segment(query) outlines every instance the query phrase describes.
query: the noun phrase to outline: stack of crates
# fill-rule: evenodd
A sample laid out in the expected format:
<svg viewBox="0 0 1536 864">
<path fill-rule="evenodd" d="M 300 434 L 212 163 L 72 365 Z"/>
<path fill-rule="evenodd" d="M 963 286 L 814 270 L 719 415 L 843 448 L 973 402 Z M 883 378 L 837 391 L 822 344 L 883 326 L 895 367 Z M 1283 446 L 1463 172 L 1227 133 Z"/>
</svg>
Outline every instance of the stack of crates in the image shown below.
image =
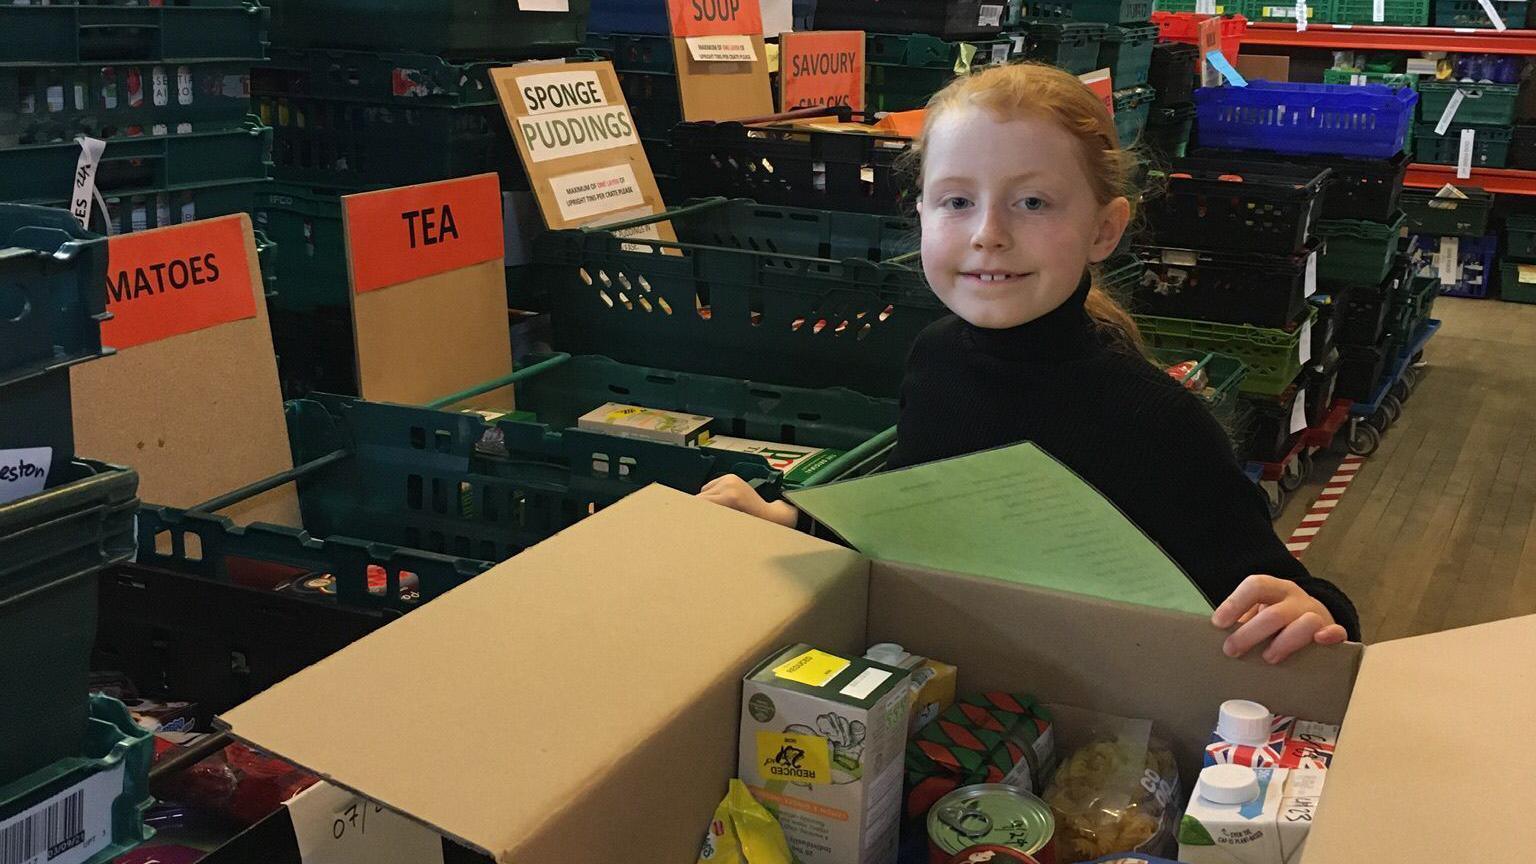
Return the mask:
<svg viewBox="0 0 1536 864">
<path fill-rule="evenodd" d="M 674 200 L 676 196 L 677 161 L 668 142 L 671 131 L 683 118 L 673 50 L 664 8 L 642 16 L 633 11 L 620 15 L 605 15 L 599 18 L 595 8 L 592 28 L 587 37 L 587 48 L 601 58 L 613 63 L 618 81 L 635 122 L 636 129 L 657 181 L 663 200 Z M 611 32 L 603 28 L 622 25 L 626 31 Z"/>
<path fill-rule="evenodd" d="M 996 34 L 994 38 L 955 40 L 924 33 L 868 33 L 866 37 L 866 110 L 874 112 L 915 110 L 924 107 L 932 96 L 956 77 L 993 65 L 1005 63 L 1029 51 L 1029 44 L 1024 39 Z M 818 6 L 818 21 L 822 14 Z"/>
<path fill-rule="evenodd" d="M 14 732 L 0 740 L 0 825 L 26 826 L 5 831 L 4 853 L 18 861 L 43 860 L 64 837 L 43 829 L 59 824 L 66 813 L 78 818 L 85 841 L 72 859 L 93 864 L 114 859 L 151 835 L 142 817 L 149 804 L 147 778 L 153 747 L 147 732 L 136 727 L 121 702 L 88 695 L 90 648 L 97 617 L 97 578 L 103 567 L 132 556 L 137 476 L 132 470 L 87 459 L 75 453 L 68 367 L 110 354 L 101 344 L 100 324 L 106 317 L 107 244 L 104 237 L 84 231 L 65 210 L 0 203 L 0 294 L 7 304 L 0 319 L 0 450 L 7 454 L 8 475 L 0 479 L 0 723 Z"/>
<path fill-rule="evenodd" d="M 1406 218 L 1404 230 L 1416 246 L 1432 263 L 1432 270 L 1438 275 L 1441 294 L 1469 298 L 1486 298 L 1495 272 L 1499 244 L 1497 235 L 1489 231 L 1495 196 L 1480 189 L 1468 187 L 1436 190 L 1411 189 L 1404 192 L 1403 202 Z"/>
<path fill-rule="evenodd" d="M 1524 57 L 1497 58 L 1485 63 L 1475 56 L 1458 58 L 1449 79 L 1426 81 L 1419 85 L 1420 100 L 1419 117 L 1414 136 L 1416 161 L 1423 163 L 1457 165 L 1464 136 L 1473 137 L 1471 168 L 1508 168 Z"/>
<path fill-rule="evenodd" d="M 101 201 L 92 205 L 91 228 L 102 233 L 123 233 L 249 210 L 267 175 L 272 133 L 250 116 L 250 69 L 265 56 L 268 11 L 252 1 L 220 0 L 194 4 L 149 4 L 128 0 L 65 0 L 48 4 L 0 4 L 0 192 L 0 200 L 67 208 L 73 195 L 73 182 L 82 154 L 81 136 L 105 141 L 94 184 Z"/>
<path fill-rule="evenodd" d="M 1498 27 L 1489 14 L 1490 8 L 1496 13 L 1506 27 L 1512 29 L 1525 29 L 1531 20 L 1531 0 L 1434 0 L 1433 11 L 1433 23 L 1439 27 L 1464 28 L 1493 28 Z"/>
<path fill-rule="evenodd" d="M 1505 224 L 1505 250 L 1501 265 L 1500 297 L 1505 301 L 1531 304 L 1536 303 L 1536 214 L 1509 215 Z"/>
<path fill-rule="evenodd" d="M 1132 296 L 1132 309 L 1149 344 L 1159 349 L 1216 351 L 1239 358 L 1249 369 L 1239 389 L 1253 416 L 1243 456 L 1254 461 L 1275 462 L 1287 456 L 1296 434 L 1325 409 L 1307 400 L 1308 395 L 1331 390 L 1327 382 L 1310 379 L 1331 376 L 1330 344 L 1316 345 L 1315 310 L 1307 299 L 1316 291 L 1316 270 L 1322 245 L 1315 233 L 1332 173 L 1328 168 L 1241 160 L 1238 153 L 1226 159 L 1179 159 L 1152 179 L 1161 192 L 1146 202 L 1151 241 L 1134 248 L 1148 269 Z"/>
<path fill-rule="evenodd" d="M 1156 88 L 1149 83 L 1154 47 L 1158 41 L 1159 29 L 1151 21 L 1155 5 L 1149 0 L 1053 0 L 1032 5 L 1028 30 L 1027 56 L 1053 63 L 1077 75 L 1102 68 L 1110 70 L 1117 130 L 1122 147 L 1133 147 L 1140 143 L 1158 96 Z M 1064 48 L 1076 38 L 1097 46 L 1097 51 L 1072 52 Z"/>
<path fill-rule="evenodd" d="M 1151 58 L 1148 84 L 1157 92 L 1148 119 L 1144 142 L 1149 155 L 1162 164 L 1185 156 L 1196 113 L 1192 99 L 1198 72 L 1198 47 L 1171 41 L 1160 41 L 1155 45 Z"/>
</svg>

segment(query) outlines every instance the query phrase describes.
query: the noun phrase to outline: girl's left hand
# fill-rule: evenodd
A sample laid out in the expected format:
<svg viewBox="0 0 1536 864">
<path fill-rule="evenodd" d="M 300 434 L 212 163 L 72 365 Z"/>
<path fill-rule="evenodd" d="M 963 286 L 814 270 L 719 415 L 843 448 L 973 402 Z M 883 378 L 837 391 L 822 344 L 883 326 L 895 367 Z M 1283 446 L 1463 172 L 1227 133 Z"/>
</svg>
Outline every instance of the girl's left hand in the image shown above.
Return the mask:
<svg viewBox="0 0 1536 864">
<path fill-rule="evenodd" d="M 1214 612 L 1211 621 L 1217 628 L 1226 629 L 1241 624 L 1226 640 L 1223 650 L 1230 657 L 1240 657 L 1266 640 L 1272 640 L 1262 658 L 1270 664 L 1280 663 L 1310 644 L 1331 645 L 1343 643 L 1348 635 L 1343 626 L 1336 624 L 1327 608 L 1293 581 L 1264 575 L 1254 575 L 1247 578 Z"/>
</svg>

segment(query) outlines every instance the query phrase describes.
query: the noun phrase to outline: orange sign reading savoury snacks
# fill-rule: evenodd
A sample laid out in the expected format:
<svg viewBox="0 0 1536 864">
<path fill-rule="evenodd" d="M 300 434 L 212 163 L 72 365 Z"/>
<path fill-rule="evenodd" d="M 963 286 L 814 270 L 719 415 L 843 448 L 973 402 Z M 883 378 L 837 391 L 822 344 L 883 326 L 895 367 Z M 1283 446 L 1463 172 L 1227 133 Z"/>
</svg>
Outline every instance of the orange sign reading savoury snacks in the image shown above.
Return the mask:
<svg viewBox="0 0 1536 864">
<path fill-rule="evenodd" d="M 826 31 L 782 34 L 780 41 L 782 110 L 788 111 L 802 108 L 830 106 L 848 106 L 857 112 L 864 109 L 864 70 L 865 34 L 858 31 Z"/>
<path fill-rule="evenodd" d="M 103 343 L 122 350 L 256 315 L 244 218 L 236 215 L 110 238 L 107 278 L 107 307 L 114 317 L 102 324 Z"/>
<path fill-rule="evenodd" d="M 343 197 L 353 286 L 359 294 L 504 257 L 504 243 L 500 188 L 497 175 L 493 173 L 457 179 L 357 194 Z"/>
<path fill-rule="evenodd" d="M 763 29 L 759 0 L 668 0 L 673 38 L 740 35 L 762 35 Z"/>
</svg>

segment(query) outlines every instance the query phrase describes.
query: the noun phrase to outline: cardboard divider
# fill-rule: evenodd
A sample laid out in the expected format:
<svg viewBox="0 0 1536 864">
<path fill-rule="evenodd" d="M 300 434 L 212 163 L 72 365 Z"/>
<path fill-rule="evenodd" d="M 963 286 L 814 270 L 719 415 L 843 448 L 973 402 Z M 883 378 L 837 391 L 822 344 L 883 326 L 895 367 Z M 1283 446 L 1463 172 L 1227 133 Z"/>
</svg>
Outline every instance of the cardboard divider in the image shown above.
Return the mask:
<svg viewBox="0 0 1536 864">
<path fill-rule="evenodd" d="M 109 280 L 138 282 L 138 270 L 145 270 L 149 291 L 137 300 L 122 292 L 108 306 L 135 343 L 112 356 L 70 368 L 77 452 L 96 459 L 132 466 L 140 474 L 139 497 L 146 502 L 186 508 L 292 467 L 275 358 L 249 215 L 239 215 L 113 237 Z M 291 483 L 220 511 L 239 523 L 261 521 L 287 525 L 301 524 L 297 495 Z M 169 261 L 187 261 L 199 259 L 198 283 L 162 292 L 156 272 L 172 278 Z M 197 308 L 226 281 L 250 293 L 250 301 L 221 309 Z M 218 275 L 206 266 L 211 253 Z"/>
</svg>

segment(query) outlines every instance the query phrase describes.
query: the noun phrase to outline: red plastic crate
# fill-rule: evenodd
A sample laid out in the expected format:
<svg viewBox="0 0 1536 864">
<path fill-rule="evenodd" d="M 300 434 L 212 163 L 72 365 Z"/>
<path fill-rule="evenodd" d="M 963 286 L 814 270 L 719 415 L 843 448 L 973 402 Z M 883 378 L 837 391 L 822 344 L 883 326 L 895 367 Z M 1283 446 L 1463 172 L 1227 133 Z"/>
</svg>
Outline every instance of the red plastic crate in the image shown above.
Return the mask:
<svg viewBox="0 0 1536 864">
<path fill-rule="evenodd" d="M 1199 27 L 1201 22 L 1214 16 L 1198 13 L 1157 11 L 1152 14 L 1152 21 L 1159 29 L 1159 41 L 1174 42 L 1199 46 Z M 1242 15 L 1223 16 L 1221 39 L 1221 51 L 1229 62 L 1236 64 L 1241 44 L 1248 26 L 1248 20 Z"/>
</svg>

